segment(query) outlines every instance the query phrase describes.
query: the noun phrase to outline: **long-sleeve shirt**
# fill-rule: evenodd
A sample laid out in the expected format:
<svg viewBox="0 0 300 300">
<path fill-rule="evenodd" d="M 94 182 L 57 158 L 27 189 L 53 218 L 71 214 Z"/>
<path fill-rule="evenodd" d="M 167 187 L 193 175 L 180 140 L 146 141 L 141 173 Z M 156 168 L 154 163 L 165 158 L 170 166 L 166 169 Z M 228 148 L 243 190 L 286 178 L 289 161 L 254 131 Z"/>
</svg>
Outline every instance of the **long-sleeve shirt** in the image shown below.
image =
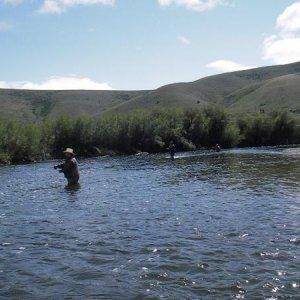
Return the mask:
<svg viewBox="0 0 300 300">
<path fill-rule="evenodd" d="M 79 176 L 78 165 L 76 158 L 73 157 L 66 160 L 65 163 L 62 164 L 57 166 L 65 176 L 67 179 L 69 184 L 77 184 L 79 180 Z"/>
</svg>

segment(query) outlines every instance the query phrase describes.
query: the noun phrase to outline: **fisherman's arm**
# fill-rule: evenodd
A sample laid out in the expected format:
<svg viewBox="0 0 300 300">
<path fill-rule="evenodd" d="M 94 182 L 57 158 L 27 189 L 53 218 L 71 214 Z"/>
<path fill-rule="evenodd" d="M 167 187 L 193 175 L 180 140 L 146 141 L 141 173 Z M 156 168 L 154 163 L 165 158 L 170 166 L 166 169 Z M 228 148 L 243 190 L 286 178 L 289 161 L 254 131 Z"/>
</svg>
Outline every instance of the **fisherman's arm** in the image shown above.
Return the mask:
<svg viewBox="0 0 300 300">
<path fill-rule="evenodd" d="M 65 163 L 61 163 L 63 164 L 56 165 L 55 164 L 54 169 L 60 169 L 60 170 L 64 169 L 65 165 Z"/>
<path fill-rule="evenodd" d="M 61 168 L 61 172 L 66 173 L 70 172 L 71 171 L 72 171 L 75 166 L 75 163 L 71 160 L 68 161 L 63 164 L 62 164 Z"/>
</svg>

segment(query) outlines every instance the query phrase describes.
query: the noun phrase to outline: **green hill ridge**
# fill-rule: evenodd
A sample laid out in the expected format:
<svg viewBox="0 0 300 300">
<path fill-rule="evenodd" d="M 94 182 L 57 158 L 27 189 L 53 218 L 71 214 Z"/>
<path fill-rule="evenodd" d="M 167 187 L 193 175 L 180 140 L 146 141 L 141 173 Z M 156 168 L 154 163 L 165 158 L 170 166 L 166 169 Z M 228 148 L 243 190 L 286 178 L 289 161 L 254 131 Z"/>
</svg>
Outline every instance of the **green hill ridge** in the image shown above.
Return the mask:
<svg viewBox="0 0 300 300">
<path fill-rule="evenodd" d="M 20 118 L 26 120 L 34 121 L 48 117 L 53 118 L 63 115 L 77 116 L 84 115 L 98 116 L 106 112 L 115 113 L 129 112 L 136 109 L 147 109 L 165 107 L 171 107 L 192 108 L 210 104 L 223 105 L 233 112 L 244 113 L 258 112 L 261 108 L 266 111 L 279 110 L 288 110 L 293 112 L 296 116 L 300 117 L 300 62 L 291 64 L 265 67 L 211 76 L 187 83 L 177 83 L 163 86 L 155 90 L 143 91 L 89 91 L 83 90 L 61 91 L 47 91 L 0 89 L 0 116 Z"/>
</svg>

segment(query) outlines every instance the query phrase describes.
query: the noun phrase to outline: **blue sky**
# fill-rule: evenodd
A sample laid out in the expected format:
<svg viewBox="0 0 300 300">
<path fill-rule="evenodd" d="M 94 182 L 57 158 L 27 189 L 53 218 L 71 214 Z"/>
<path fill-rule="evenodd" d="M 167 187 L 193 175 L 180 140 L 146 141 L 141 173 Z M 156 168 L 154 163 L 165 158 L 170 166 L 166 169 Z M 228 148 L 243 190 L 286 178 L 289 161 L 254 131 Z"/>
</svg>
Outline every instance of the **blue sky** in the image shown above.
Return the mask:
<svg viewBox="0 0 300 300">
<path fill-rule="evenodd" d="M 208 75 L 251 67 L 300 61 L 300 1 L 290 0 L 40 0 L 0 0 L 0 87 L 48 89 L 80 88 L 93 89 L 150 89 L 169 83 L 195 80 Z"/>
</svg>

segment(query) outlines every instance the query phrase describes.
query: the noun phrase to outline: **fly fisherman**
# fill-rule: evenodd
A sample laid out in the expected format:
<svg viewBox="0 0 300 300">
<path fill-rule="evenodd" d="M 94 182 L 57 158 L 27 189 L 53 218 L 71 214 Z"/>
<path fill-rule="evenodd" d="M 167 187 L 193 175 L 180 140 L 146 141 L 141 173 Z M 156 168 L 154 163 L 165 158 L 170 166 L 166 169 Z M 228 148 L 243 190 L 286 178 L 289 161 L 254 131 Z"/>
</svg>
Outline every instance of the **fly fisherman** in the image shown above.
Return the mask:
<svg viewBox="0 0 300 300">
<path fill-rule="evenodd" d="M 175 156 L 176 149 L 175 145 L 173 141 L 171 141 L 169 146 L 168 148 L 171 159 L 174 160 L 174 156 Z"/>
<path fill-rule="evenodd" d="M 64 152 L 66 159 L 64 163 L 59 165 L 54 166 L 54 169 L 59 169 L 59 172 L 64 173 L 64 175 L 68 181 L 68 186 L 73 186 L 78 184 L 79 178 L 78 164 L 73 149 L 69 148 L 67 148 Z"/>
<path fill-rule="evenodd" d="M 220 152 L 221 150 L 221 146 L 218 144 L 216 144 L 213 148 L 214 151 L 216 152 Z"/>
</svg>

